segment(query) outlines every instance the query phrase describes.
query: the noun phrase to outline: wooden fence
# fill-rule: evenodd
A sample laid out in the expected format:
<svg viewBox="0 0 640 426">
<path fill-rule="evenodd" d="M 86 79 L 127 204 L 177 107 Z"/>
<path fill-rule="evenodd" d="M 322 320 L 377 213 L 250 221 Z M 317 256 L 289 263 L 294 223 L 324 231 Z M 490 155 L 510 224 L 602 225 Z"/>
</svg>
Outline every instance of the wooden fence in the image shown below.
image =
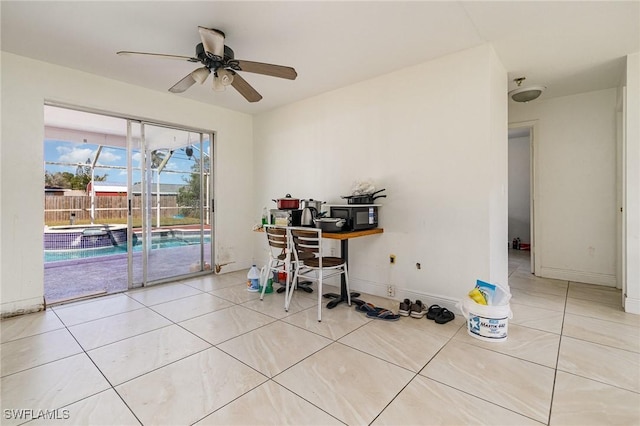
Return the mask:
<svg viewBox="0 0 640 426">
<path fill-rule="evenodd" d="M 79 222 L 88 222 L 91 218 L 91 196 L 45 196 L 45 223 L 52 223 L 69 222 L 71 213 L 75 213 L 75 220 Z M 97 196 L 95 199 L 95 222 L 107 222 L 114 220 L 119 223 L 125 223 L 127 218 L 127 196 Z M 172 195 L 160 196 L 161 217 L 172 217 L 180 214 L 181 209 L 177 204 L 176 196 Z M 134 197 L 132 201 L 133 218 L 141 217 L 141 197 Z M 152 209 L 152 213 L 155 217 L 156 211 L 156 203 L 157 197 L 153 196 L 151 201 Z"/>
</svg>

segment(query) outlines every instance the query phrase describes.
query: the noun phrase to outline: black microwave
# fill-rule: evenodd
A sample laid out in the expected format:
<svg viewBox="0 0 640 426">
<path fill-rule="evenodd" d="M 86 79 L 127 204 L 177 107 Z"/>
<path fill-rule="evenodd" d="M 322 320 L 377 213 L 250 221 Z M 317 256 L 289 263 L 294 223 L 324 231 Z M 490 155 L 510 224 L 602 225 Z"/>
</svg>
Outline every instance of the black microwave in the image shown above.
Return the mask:
<svg viewBox="0 0 640 426">
<path fill-rule="evenodd" d="M 343 229 L 353 231 L 377 228 L 378 226 L 378 206 L 366 205 L 354 205 L 350 206 L 330 206 L 330 216 L 336 218 L 342 218 L 346 220 L 346 223 Z"/>
</svg>

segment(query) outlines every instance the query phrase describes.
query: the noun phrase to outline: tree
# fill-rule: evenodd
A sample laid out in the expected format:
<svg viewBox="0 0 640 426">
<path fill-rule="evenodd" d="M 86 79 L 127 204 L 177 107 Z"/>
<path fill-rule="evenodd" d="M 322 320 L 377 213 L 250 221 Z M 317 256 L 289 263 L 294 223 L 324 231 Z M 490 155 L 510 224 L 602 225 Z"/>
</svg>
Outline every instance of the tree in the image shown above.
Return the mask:
<svg viewBox="0 0 640 426">
<path fill-rule="evenodd" d="M 187 184 L 183 187 L 179 188 L 177 196 L 177 202 L 179 206 L 181 206 L 180 214 L 186 217 L 191 217 L 200 218 L 200 194 L 202 186 L 201 187 L 200 170 L 200 161 L 196 158 L 194 158 L 195 162 L 191 167 L 192 172 L 188 178 L 182 178 Z M 204 156 L 204 168 L 205 174 L 209 173 L 209 158 Z"/>
<path fill-rule="evenodd" d="M 88 184 L 91 180 L 91 171 L 90 167 L 84 166 L 79 166 L 76 170 L 76 174 L 69 172 L 59 172 L 51 173 L 45 170 L 45 186 L 50 186 L 59 187 L 67 189 L 71 189 L 86 190 Z M 108 174 L 102 175 L 94 175 L 94 181 L 106 181 Z"/>
</svg>

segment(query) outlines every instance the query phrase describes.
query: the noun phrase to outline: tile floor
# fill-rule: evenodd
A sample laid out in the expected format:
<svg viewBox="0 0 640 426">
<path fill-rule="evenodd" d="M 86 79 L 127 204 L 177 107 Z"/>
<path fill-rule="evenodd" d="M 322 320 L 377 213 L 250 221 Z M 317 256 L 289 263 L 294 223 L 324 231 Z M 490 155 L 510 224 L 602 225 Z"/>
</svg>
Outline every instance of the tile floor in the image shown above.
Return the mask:
<svg viewBox="0 0 640 426">
<path fill-rule="evenodd" d="M 261 302 L 258 294 L 246 292 L 244 272 L 179 282 L 56 307 L 44 312 L 3 320 L 1 324 L 1 423 L 8 426 L 41 416 L 28 424 L 129 425 L 227 424 L 314 425 L 346 424 L 351 425 L 455 425 L 482 424 L 499 425 L 640 424 L 640 317 L 622 312 L 620 291 L 603 287 L 534 277 L 528 271 L 527 253 L 515 252 L 509 261 L 513 313 L 507 342 L 484 342 L 468 336 L 462 316 L 443 326 L 425 319 L 402 318 L 398 323 L 372 320 L 344 305 L 323 312 L 323 322 L 316 322 L 316 294 L 297 293 L 287 314 L 283 309 L 283 295 L 274 293 Z M 397 302 L 363 295 L 365 300 L 397 310 Z"/>
</svg>

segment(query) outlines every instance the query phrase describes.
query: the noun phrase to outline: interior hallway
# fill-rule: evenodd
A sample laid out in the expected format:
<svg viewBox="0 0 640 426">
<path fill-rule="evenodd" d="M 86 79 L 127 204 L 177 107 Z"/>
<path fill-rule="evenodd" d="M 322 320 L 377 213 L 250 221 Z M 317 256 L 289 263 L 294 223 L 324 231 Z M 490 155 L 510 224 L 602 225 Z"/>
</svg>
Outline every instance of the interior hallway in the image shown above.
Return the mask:
<svg viewBox="0 0 640 426">
<path fill-rule="evenodd" d="M 332 310 L 324 309 L 321 323 L 316 322 L 316 293 L 296 292 L 289 313 L 283 311 L 283 294 L 268 294 L 262 303 L 258 294 L 246 292 L 246 272 L 188 280 L 55 307 L 49 311 L 2 320 L 1 387 L 3 425 L 20 424 L 43 409 L 67 420 L 37 421 L 29 424 L 233 424 L 246 425 L 269 424 L 430 425 L 490 424 L 495 425 L 640 424 L 640 316 L 622 312 L 620 291 L 603 287 L 534 277 L 529 273 L 528 252 L 512 252 L 509 265 L 513 315 L 506 342 L 483 342 L 468 336 L 462 316 L 443 326 L 424 319 L 402 318 L 394 323 L 371 319 L 343 304 Z M 362 299 L 397 311 L 398 303 L 363 294 Z M 12 410 L 35 410 L 21 414 Z"/>
</svg>

